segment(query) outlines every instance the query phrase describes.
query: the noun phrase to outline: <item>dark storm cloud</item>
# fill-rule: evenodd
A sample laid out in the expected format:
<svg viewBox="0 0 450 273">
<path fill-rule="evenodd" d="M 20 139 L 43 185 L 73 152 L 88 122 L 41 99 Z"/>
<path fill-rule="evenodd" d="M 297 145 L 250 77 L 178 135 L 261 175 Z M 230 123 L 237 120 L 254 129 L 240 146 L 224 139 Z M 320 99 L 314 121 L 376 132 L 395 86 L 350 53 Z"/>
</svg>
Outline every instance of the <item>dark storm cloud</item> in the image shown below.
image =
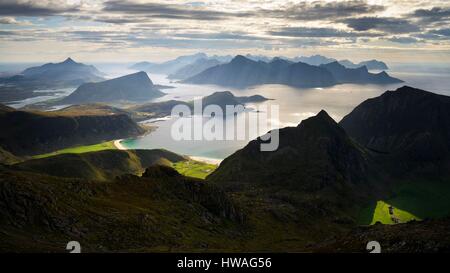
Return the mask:
<svg viewBox="0 0 450 273">
<path fill-rule="evenodd" d="M 289 5 L 281 9 L 269 10 L 263 10 L 259 12 L 268 17 L 273 17 L 286 18 L 300 20 L 327 20 L 350 17 L 356 15 L 373 13 L 385 10 L 385 7 L 380 5 L 370 5 L 365 2 L 367 1 L 353 0 L 355 1 L 333 2 L 325 2 L 317 1 L 310 3 L 303 2 Z"/>
<path fill-rule="evenodd" d="M 48 16 L 55 15 L 67 12 L 74 12 L 78 11 L 78 8 L 73 6 L 67 6 L 45 5 L 39 5 L 32 1 L 22 2 L 6 0 L 2 0 L 0 3 L 0 15 L 15 16 Z"/>
<path fill-rule="evenodd" d="M 409 21 L 405 19 L 394 18 L 386 17 L 363 17 L 359 18 L 349 18 L 341 21 L 349 27 L 357 31 L 362 31 L 375 30 L 382 31 L 388 33 L 407 33 L 416 32 L 420 30 L 419 26 L 413 24 Z"/>
<path fill-rule="evenodd" d="M 318 28 L 296 27 L 286 27 L 275 30 L 267 32 L 272 35 L 278 36 L 297 37 L 307 37 L 326 38 L 330 38 L 334 37 L 339 38 L 345 38 L 368 37 L 372 37 L 379 36 L 379 34 L 369 33 L 350 32 L 339 30 L 332 28 Z"/>
<path fill-rule="evenodd" d="M 109 1 L 104 4 L 103 11 L 116 13 L 131 14 L 137 14 L 151 18 L 180 19 L 187 20 L 185 19 L 200 20 L 222 20 L 232 16 L 244 16 L 245 14 L 230 13 L 210 10 L 184 5 L 156 3 L 136 3 L 128 1 L 115 1 Z"/>
<path fill-rule="evenodd" d="M 419 9 L 414 11 L 410 16 L 421 19 L 422 21 L 427 22 L 434 22 L 445 21 L 450 20 L 450 7 L 443 8 L 441 7 L 434 7 L 430 9 Z"/>
</svg>

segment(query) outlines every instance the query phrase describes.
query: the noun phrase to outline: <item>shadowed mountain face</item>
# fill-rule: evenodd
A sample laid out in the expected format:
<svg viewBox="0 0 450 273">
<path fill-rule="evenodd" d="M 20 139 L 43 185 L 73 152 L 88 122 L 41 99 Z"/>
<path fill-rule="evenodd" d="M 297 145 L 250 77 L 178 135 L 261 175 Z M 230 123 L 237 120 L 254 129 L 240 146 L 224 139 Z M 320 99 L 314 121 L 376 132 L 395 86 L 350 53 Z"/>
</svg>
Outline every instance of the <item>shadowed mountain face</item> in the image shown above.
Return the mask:
<svg viewBox="0 0 450 273">
<path fill-rule="evenodd" d="M 68 147 L 79 145 L 93 144 L 109 140 L 124 138 L 142 134 L 145 131 L 140 127 L 126 114 L 100 114 L 85 112 L 80 113 L 59 111 L 51 112 L 36 112 L 14 111 L 0 112 L 0 146 L 4 149 L 11 152 L 16 155 L 31 155 L 49 152 Z"/>
<path fill-rule="evenodd" d="M 262 61 L 254 61 L 242 56 L 236 56 L 230 63 L 212 67 L 197 75 L 187 79 L 185 82 L 199 84 L 215 84 L 234 87 L 245 87 L 253 85 L 276 83 L 302 87 L 308 87 L 329 86 L 337 83 L 330 73 L 326 70 L 322 68 L 302 63 L 298 63 L 292 64 L 291 62 L 280 59 L 276 59 L 270 63 L 266 63 Z"/>
<path fill-rule="evenodd" d="M 253 225 L 257 225 L 263 219 L 276 225 L 284 222 L 285 226 L 295 225 L 299 230 L 308 231 L 310 238 L 321 236 L 319 230 L 327 230 L 327 236 L 342 228 L 354 226 L 356 221 L 359 209 L 380 192 L 384 190 L 382 183 L 377 184 L 372 181 L 374 165 L 369 154 L 352 141 L 345 132 L 325 111 L 321 111 L 318 115 L 303 121 L 296 127 L 283 128 L 279 130 L 280 140 L 279 148 L 272 152 L 260 152 L 261 139 L 257 139 L 252 141 L 245 147 L 224 160 L 216 171 L 207 177 L 207 180 L 219 186 L 228 192 L 232 193 L 233 200 L 243 208 Z"/>
<path fill-rule="evenodd" d="M 264 142 L 258 139 L 252 141 L 242 149 L 223 161 L 219 168 L 210 176 L 211 180 L 226 183 L 271 185 L 281 187 L 287 187 L 294 190 L 317 191 L 330 187 L 342 187 L 346 184 L 350 187 L 363 184 L 367 179 L 368 170 L 366 154 L 362 149 L 349 138 L 345 132 L 325 111 L 321 111 L 317 116 L 304 120 L 296 127 L 288 127 L 279 130 L 280 140 L 279 148 L 273 152 L 260 152 L 260 144 Z"/>
<path fill-rule="evenodd" d="M 182 79 L 180 80 L 186 79 L 202 72 L 207 69 L 218 65 L 223 63 L 215 59 L 210 59 L 202 58 L 197 60 L 193 63 L 185 66 L 179 69 L 174 73 L 169 75 L 168 76 L 169 79 Z"/>
<path fill-rule="evenodd" d="M 396 167 L 411 169 L 426 168 L 428 164 L 434 165 L 433 171 L 444 171 L 449 168 L 450 154 L 450 97 L 439 95 L 405 86 L 394 91 L 388 91 L 379 97 L 367 100 L 354 109 L 350 114 L 343 118 L 340 124 L 353 138 L 367 148 L 393 157 L 403 163 Z"/>
<path fill-rule="evenodd" d="M 65 103 L 69 104 L 78 103 L 110 102 L 119 101 L 143 101 L 153 99 L 164 95 L 164 93 L 155 88 L 151 80 L 145 72 L 136 73 L 109 80 L 96 83 L 87 83 L 80 86 L 70 95 L 63 99 L 59 103 Z"/>
<path fill-rule="evenodd" d="M 242 56 L 236 56 L 230 63 L 217 66 L 210 68 L 199 74 L 185 80 L 186 83 L 205 84 L 216 84 L 225 86 L 240 87 L 245 87 L 262 84 L 284 84 L 297 87 L 324 87 L 342 83 L 364 83 L 382 84 L 397 83 L 402 81 L 391 77 L 384 72 L 377 74 L 369 73 L 365 67 L 354 69 L 349 69 L 341 65 L 337 62 L 330 63 L 325 65 L 315 66 L 300 62 L 296 63 L 277 58 L 273 59 L 270 63 L 259 61 L 257 62 L 246 58 Z"/>
</svg>

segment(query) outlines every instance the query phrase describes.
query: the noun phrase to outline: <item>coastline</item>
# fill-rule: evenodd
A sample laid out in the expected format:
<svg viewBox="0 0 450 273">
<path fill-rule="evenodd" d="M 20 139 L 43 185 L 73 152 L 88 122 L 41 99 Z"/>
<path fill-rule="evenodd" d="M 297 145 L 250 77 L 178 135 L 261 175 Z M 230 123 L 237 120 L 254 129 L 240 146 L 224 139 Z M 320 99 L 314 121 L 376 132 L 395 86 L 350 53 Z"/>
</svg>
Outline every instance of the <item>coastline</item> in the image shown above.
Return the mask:
<svg viewBox="0 0 450 273">
<path fill-rule="evenodd" d="M 126 150 L 128 149 L 124 147 L 121 143 L 122 140 L 125 140 L 123 139 L 120 139 L 116 140 L 113 142 L 115 147 L 119 150 Z"/>
<path fill-rule="evenodd" d="M 187 156 L 192 160 L 197 161 L 209 164 L 220 165 L 220 164 L 223 160 L 222 159 L 218 159 L 206 157 L 196 156 Z"/>
</svg>

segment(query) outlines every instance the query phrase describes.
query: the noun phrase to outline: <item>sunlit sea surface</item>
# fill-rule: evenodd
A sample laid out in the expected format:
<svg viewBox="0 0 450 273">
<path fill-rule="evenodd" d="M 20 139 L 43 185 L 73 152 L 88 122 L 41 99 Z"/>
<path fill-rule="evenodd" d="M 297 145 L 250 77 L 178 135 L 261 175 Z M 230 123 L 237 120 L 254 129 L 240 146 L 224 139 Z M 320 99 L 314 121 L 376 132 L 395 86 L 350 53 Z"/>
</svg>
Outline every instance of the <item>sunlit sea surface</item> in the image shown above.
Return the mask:
<svg viewBox="0 0 450 273">
<path fill-rule="evenodd" d="M 406 85 L 450 96 L 450 68 L 446 66 L 440 67 L 428 66 L 430 67 L 420 66 L 403 65 L 392 66 L 388 73 L 392 76 L 402 79 L 404 83 L 389 85 L 365 85 L 345 84 L 324 88 L 300 89 L 282 85 L 266 85 L 256 86 L 244 89 L 236 89 L 210 85 L 194 85 L 178 83 L 167 79 L 165 75 L 149 74 L 152 81 L 156 84 L 173 86 L 175 88 L 162 90 L 168 94 L 154 101 L 177 100 L 188 101 L 208 95 L 214 92 L 228 90 L 237 96 L 248 96 L 258 94 L 267 98 L 274 99 L 258 104 L 248 104 L 249 112 L 242 113 L 248 117 L 260 115 L 264 113 L 255 111 L 258 107 L 275 105 L 279 106 L 279 121 L 273 121 L 268 129 L 290 126 L 296 126 L 303 120 L 316 114 L 322 109 L 328 112 L 330 116 L 338 122 L 355 107 L 366 99 L 378 96 L 388 90 L 394 90 L 399 87 Z M 169 117 L 164 119 L 145 121 L 157 126 L 156 130 L 149 134 L 138 138 L 123 140 L 122 145 L 129 149 L 148 149 L 163 148 L 180 154 L 220 161 L 246 145 L 251 140 L 261 133 L 256 134 L 248 132 L 248 128 L 233 127 L 237 130 L 246 130 L 245 140 L 222 140 L 218 141 L 198 140 L 187 140 L 177 141 L 172 138 L 171 131 L 176 118 Z M 96 65 L 102 71 L 106 73 L 111 77 L 115 77 L 135 72 L 127 69 L 122 65 L 104 65 Z M 27 101 L 16 103 L 21 106 L 35 100 Z M 225 123 L 233 123 L 232 118 L 225 118 Z M 202 120 L 207 123 L 208 118 Z"/>
</svg>

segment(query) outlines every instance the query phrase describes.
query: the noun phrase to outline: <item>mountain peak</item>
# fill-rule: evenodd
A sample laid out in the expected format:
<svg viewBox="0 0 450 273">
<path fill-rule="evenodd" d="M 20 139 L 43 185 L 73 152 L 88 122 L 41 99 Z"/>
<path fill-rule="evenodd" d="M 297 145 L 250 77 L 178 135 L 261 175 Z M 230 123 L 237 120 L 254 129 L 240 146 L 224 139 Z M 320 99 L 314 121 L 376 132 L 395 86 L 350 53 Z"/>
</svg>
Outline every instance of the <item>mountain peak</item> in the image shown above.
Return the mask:
<svg viewBox="0 0 450 273">
<path fill-rule="evenodd" d="M 69 57 L 62 63 L 69 64 L 75 64 L 76 62 L 70 57 Z"/>
<path fill-rule="evenodd" d="M 330 117 L 328 113 L 324 110 L 321 110 L 317 115 L 306 119 L 301 122 L 298 126 L 299 127 L 309 127 L 313 126 L 314 127 L 325 125 L 337 126 L 338 125 L 333 118 Z"/>
<path fill-rule="evenodd" d="M 237 55 L 232 59 L 231 63 L 234 64 L 241 64 L 250 62 L 254 62 L 253 61 L 242 55 Z"/>
</svg>

